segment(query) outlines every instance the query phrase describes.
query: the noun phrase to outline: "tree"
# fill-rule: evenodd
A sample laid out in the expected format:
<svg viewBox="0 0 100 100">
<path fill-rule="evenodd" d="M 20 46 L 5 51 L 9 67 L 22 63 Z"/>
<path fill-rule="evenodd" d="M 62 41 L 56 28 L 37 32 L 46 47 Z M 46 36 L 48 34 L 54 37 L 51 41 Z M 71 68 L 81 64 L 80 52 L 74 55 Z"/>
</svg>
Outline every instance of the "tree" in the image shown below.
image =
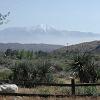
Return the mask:
<svg viewBox="0 0 100 100">
<path fill-rule="evenodd" d="M 33 57 L 33 51 L 28 51 L 30 50 L 26 51 L 26 58 L 28 59 L 32 59 Z"/>
<path fill-rule="evenodd" d="M 4 15 L 0 13 L 0 25 L 1 25 L 8 22 L 7 17 L 9 16 L 10 12 L 8 12 L 8 13 Z"/>
<path fill-rule="evenodd" d="M 11 56 L 12 52 L 12 49 L 7 49 L 5 52 L 6 57 L 7 56 Z"/>
<path fill-rule="evenodd" d="M 40 51 L 35 52 L 36 57 L 45 57 L 49 54 L 48 53 L 40 50 Z"/>
<path fill-rule="evenodd" d="M 72 71 L 77 73 L 80 80 L 80 82 L 86 82 L 87 83 L 92 82 L 96 82 L 97 78 L 97 73 L 96 68 L 98 67 L 96 63 L 95 64 L 95 60 L 93 56 L 92 55 L 92 54 L 86 52 L 84 53 L 80 53 L 79 55 L 79 53 L 74 56 L 73 59 L 72 64 L 71 62 L 71 67 Z"/>
</svg>

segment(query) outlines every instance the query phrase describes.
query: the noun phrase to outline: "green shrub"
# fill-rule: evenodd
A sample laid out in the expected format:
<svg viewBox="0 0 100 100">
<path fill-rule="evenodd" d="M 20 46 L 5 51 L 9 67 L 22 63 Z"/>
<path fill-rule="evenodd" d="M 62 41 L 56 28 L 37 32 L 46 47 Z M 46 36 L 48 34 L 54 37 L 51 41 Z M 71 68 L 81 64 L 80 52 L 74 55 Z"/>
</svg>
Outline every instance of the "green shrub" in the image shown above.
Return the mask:
<svg viewBox="0 0 100 100">
<path fill-rule="evenodd" d="M 51 65 L 49 62 L 45 61 L 39 61 L 35 63 L 33 63 L 29 61 L 19 61 L 21 62 L 16 62 L 15 65 L 10 69 L 14 72 L 13 73 L 12 77 L 13 81 L 21 80 L 19 81 L 26 80 L 30 81 L 30 80 L 34 82 L 53 82 L 54 80 L 53 79 L 53 75 Z"/>
<path fill-rule="evenodd" d="M 97 90 L 96 86 L 84 86 L 86 87 L 81 86 L 83 87 L 77 87 L 76 90 L 76 94 L 80 94 L 93 95 L 97 94 Z"/>
<path fill-rule="evenodd" d="M 10 69 L 6 68 L 2 68 L 1 70 L 0 68 L 0 78 L 1 80 L 8 79 L 10 79 L 8 78 L 12 75 L 12 71 Z"/>
</svg>

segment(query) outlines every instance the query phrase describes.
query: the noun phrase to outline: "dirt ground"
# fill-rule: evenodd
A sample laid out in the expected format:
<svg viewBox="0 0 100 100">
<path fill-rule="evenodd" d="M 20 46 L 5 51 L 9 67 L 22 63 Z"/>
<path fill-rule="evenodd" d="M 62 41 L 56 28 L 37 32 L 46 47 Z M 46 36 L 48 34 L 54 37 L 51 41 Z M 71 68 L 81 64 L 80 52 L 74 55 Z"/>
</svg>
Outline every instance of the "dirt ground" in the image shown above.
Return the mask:
<svg viewBox="0 0 100 100">
<path fill-rule="evenodd" d="M 53 97 L 49 98 L 51 97 L 47 98 L 33 97 L 16 97 L 16 100 L 100 100 L 100 96 L 89 96 L 91 97 L 85 96 L 68 96 L 70 97 L 58 98 L 54 97 L 53 99 Z M 9 97 L 11 96 L 7 97 L 9 96 L 4 97 L 0 96 L 0 100 L 14 100 L 15 97 Z"/>
</svg>

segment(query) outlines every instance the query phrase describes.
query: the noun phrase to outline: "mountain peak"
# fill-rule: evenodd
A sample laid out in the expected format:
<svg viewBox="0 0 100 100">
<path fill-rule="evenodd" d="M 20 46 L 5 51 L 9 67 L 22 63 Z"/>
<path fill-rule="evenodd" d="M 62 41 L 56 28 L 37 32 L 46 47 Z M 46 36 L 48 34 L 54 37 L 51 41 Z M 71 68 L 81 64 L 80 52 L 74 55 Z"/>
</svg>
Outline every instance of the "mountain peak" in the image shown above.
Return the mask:
<svg viewBox="0 0 100 100">
<path fill-rule="evenodd" d="M 33 30 L 34 30 L 38 29 L 43 31 L 46 32 L 51 30 L 55 30 L 52 26 L 45 24 L 41 24 L 39 25 L 38 25 L 34 27 L 33 26 Z"/>
</svg>

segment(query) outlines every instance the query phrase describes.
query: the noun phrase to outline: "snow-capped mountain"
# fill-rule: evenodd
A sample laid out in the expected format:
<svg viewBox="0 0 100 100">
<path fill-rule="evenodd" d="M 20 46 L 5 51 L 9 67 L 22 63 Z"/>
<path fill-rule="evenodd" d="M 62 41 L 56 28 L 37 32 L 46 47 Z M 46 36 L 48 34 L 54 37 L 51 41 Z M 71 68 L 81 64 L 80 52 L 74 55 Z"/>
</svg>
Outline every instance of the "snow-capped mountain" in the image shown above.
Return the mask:
<svg viewBox="0 0 100 100">
<path fill-rule="evenodd" d="M 46 24 L 42 24 L 32 27 L 32 30 L 40 30 L 44 32 L 47 32 L 52 30 L 53 31 L 54 30 L 55 31 L 57 30 L 53 28 L 53 27 Z"/>
<path fill-rule="evenodd" d="M 53 26 L 46 25 L 40 24 L 42 25 L 38 25 L 30 28 L 22 27 L 12 27 L 1 30 L 0 31 L 0 42 L 7 43 L 17 43 L 15 42 L 20 43 L 39 43 L 54 44 L 58 44 L 65 45 L 67 44 L 65 43 L 74 44 L 82 42 L 97 40 L 100 40 L 100 34 L 93 33 L 89 32 L 71 31 L 63 30 L 59 30 L 52 27 Z"/>
</svg>

